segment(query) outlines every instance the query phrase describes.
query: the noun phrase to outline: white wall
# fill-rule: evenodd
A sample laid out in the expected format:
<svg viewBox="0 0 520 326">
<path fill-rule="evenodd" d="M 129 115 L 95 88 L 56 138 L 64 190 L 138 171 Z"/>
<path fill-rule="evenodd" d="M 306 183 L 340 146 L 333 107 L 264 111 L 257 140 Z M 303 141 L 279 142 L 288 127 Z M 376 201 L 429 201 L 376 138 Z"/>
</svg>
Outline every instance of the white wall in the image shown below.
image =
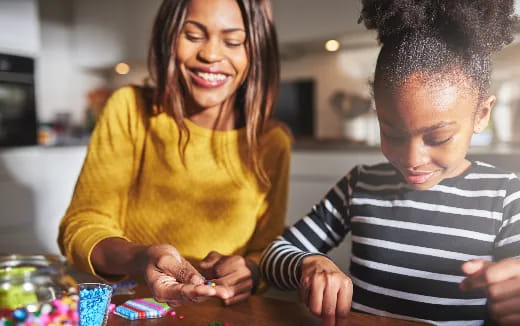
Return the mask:
<svg viewBox="0 0 520 326">
<path fill-rule="evenodd" d="M 84 67 L 105 69 L 113 66 L 117 63 L 122 61 L 141 62 L 145 61 L 154 18 L 161 0 L 73 0 L 74 6 L 75 25 L 74 32 L 76 41 L 75 52 L 79 63 Z"/>
<path fill-rule="evenodd" d="M 368 83 L 374 71 L 376 59 L 379 49 L 375 47 L 360 49 L 345 49 L 333 54 L 327 53 L 315 54 L 283 61 L 281 66 L 282 74 L 282 80 L 290 80 L 311 78 L 315 80 L 315 133 L 316 137 L 321 139 L 334 138 L 343 138 L 343 120 L 338 118 L 338 116 L 329 104 L 330 95 L 337 90 L 344 90 L 352 93 L 366 96 L 370 96 L 370 88 Z"/>
<path fill-rule="evenodd" d="M 337 37 L 346 33 L 356 32 L 364 30 L 364 26 L 357 24 L 361 7 L 361 1 L 353 0 L 272 0 L 274 18 L 277 28 L 280 42 L 287 42 L 291 43 L 322 39 L 327 39 L 331 37 Z"/>
<path fill-rule="evenodd" d="M 101 85 L 105 83 L 102 73 L 94 71 L 89 71 L 80 67 L 74 50 L 75 42 L 73 30 L 74 23 L 73 10 L 73 3 L 69 0 L 46 0 L 40 7 L 41 33 L 41 47 L 36 74 L 38 117 L 40 121 L 49 121 L 54 119 L 56 112 L 71 112 L 73 121 L 80 122 L 84 117 L 84 111 L 86 107 L 86 97 L 88 90 Z"/>
<path fill-rule="evenodd" d="M 0 0 L 0 52 L 4 53 L 34 57 L 38 55 L 40 45 L 39 34 L 38 11 L 38 4 L 36 0 Z"/>
</svg>

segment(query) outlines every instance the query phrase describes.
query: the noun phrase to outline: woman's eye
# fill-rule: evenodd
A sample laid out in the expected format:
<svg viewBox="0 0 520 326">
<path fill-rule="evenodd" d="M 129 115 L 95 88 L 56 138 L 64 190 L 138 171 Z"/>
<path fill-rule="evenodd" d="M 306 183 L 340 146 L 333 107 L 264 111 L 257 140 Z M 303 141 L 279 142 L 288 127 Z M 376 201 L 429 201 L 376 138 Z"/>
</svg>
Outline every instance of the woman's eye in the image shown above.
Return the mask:
<svg viewBox="0 0 520 326">
<path fill-rule="evenodd" d="M 198 34 L 186 33 L 186 38 L 191 41 L 198 41 L 203 40 L 203 36 Z"/>
<path fill-rule="evenodd" d="M 225 43 L 228 47 L 238 47 L 242 45 L 243 43 L 242 41 L 234 40 L 226 40 Z"/>
</svg>

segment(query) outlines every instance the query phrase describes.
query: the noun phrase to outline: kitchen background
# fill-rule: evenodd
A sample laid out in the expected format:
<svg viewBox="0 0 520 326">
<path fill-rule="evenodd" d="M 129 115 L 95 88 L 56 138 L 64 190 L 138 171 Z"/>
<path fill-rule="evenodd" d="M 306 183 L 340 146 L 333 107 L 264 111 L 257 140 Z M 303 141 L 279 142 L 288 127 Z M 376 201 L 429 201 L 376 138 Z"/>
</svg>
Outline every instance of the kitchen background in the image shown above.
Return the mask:
<svg viewBox="0 0 520 326">
<path fill-rule="evenodd" d="M 161 0 L 0 0 L 0 70 L 2 70 L 2 57 L 21 56 L 34 59 L 34 73 L 24 85 L 33 85 L 37 125 L 17 128 L 19 133 L 39 132 L 33 146 L 20 147 L 8 140 L 0 150 L 0 253 L 59 253 L 56 243 L 58 223 L 67 206 L 85 154 L 88 135 L 100 106 L 113 89 L 129 83 L 141 83 L 146 76 L 146 55 L 152 20 Z M 296 137 L 292 161 L 288 223 L 306 213 L 311 203 L 319 199 L 329 187 L 355 164 L 379 162 L 384 159 L 378 148 L 378 128 L 370 99 L 369 81 L 379 49 L 374 34 L 357 23 L 360 7 L 360 0 L 273 0 L 273 12 L 278 31 L 282 57 L 282 84 L 277 116 L 291 126 Z M 513 171 L 520 171 L 520 83 L 520 32 L 514 42 L 494 58 L 493 90 L 499 96 L 491 127 L 483 134 L 473 140 L 475 145 L 470 154 L 473 158 L 485 160 Z M 21 82 L 0 79 L 0 138 L 2 134 L 2 115 L 6 116 L 14 97 L 7 86 Z M 347 243 L 332 254 L 344 269 L 348 266 Z M 520 9 L 520 0 L 515 3 Z"/>
</svg>

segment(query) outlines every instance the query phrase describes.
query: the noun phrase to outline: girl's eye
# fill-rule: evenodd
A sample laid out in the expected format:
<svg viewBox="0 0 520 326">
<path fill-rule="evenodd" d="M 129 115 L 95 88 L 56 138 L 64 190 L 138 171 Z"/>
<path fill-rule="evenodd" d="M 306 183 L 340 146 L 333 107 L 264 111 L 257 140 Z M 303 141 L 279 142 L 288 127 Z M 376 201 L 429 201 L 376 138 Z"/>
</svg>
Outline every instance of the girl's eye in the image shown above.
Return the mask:
<svg viewBox="0 0 520 326">
<path fill-rule="evenodd" d="M 432 146 L 439 146 L 444 144 L 450 141 L 453 137 L 451 135 L 450 137 L 442 139 L 432 139 L 425 141 L 426 144 Z"/>
</svg>

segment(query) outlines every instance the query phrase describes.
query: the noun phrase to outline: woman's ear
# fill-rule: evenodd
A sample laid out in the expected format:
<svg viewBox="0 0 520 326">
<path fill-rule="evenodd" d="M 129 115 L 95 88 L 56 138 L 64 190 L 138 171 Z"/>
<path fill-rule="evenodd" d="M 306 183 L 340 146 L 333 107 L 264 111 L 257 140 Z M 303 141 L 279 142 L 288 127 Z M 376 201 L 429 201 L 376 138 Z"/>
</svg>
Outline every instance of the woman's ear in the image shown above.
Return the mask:
<svg viewBox="0 0 520 326">
<path fill-rule="evenodd" d="M 491 115 L 491 111 L 494 106 L 496 101 L 496 98 L 493 94 L 482 101 L 479 106 L 477 110 L 476 115 L 474 121 L 474 133 L 479 133 L 483 131 L 488 125 Z"/>
</svg>

